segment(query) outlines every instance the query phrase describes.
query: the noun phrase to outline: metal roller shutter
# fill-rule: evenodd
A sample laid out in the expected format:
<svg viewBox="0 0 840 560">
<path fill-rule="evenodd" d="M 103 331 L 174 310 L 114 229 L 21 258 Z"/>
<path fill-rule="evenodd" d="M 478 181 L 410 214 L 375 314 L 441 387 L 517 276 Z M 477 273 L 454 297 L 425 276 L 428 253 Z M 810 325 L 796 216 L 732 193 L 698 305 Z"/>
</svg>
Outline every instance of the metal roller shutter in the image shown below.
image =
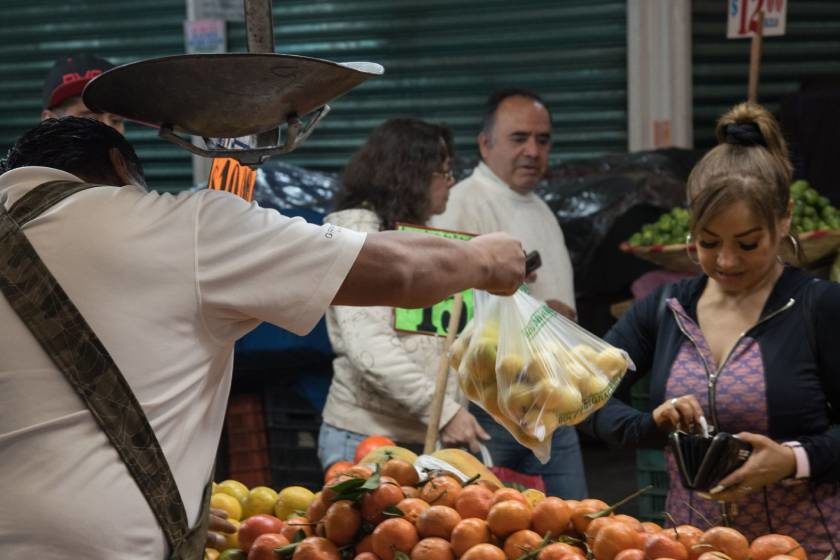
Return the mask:
<svg viewBox="0 0 840 560">
<path fill-rule="evenodd" d="M 554 161 L 626 151 L 626 6 L 623 0 L 458 0 L 355 0 L 335 1 L 285 0 L 274 3 L 276 51 L 341 61 L 368 60 L 384 64 L 386 75 L 368 82 L 333 104 L 333 110 L 302 148 L 285 158 L 289 163 L 330 171 L 339 170 L 373 127 L 390 117 L 407 115 L 447 123 L 453 128 L 460 154 L 473 157 L 483 102 L 491 89 L 516 86 L 532 88 L 544 96 L 553 110 L 555 133 Z M 186 10 L 183 0 L 153 0 L 141 2 L 17 0 L 5 3 L 0 46 L 0 146 L 7 146 L 39 118 L 41 81 L 54 58 L 71 50 L 90 50 L 120 63 L 184 52 L 182 25 Z M 127 132 L 144 162 L 151 186 L 160 190 L 178 190 L 192 182 L 189 155 L 157 139 L 156 132 L 132 124 Z M 229 51 L 245 51 L 244 25 L 237 22 L 228 24 Z"/>
<path fill-rule="evenodd" d="M 772 111 L 778 111 L 780 97 L 797 90 L 802 79 L 815 76 L 840 75 L 840 3 L 835 0 L 788 0 L 786 36 L 764 38 L 758 94 L 758 100 Z M 715 145 L 714 126 L 717 118 L 731 106 L 746 99 L 749 65 L 750 39 L 726 40 L 726 3 L 722 0 L 694 0 L 692 5 L 694 118 L 695 144 L 696 148 L 707 148 Z"/>
<path fill-rule="evenodd" d="M 22 132 L 35 125 L 40 118 L 42 81 L 56 57 L 75 51 L 93 52 L 109 59 L 117 65 L 140 59 L 184 53 L 183 22 L 186 12 L 184 0 L 145 0 L 141 2 L 118 2 L 110 0 L 57 1 L 51 0 L 14 1 L 3 2 L 3 20 L 0 26 L 0 148 L 4 152 Z M 191 161 L 188 153 L 157 138 L 157 131 L 129 123 L 127 134 L 143 163 L 150 186 L 160 190 L 180 190 L 192 183 Z"/>
</svg>

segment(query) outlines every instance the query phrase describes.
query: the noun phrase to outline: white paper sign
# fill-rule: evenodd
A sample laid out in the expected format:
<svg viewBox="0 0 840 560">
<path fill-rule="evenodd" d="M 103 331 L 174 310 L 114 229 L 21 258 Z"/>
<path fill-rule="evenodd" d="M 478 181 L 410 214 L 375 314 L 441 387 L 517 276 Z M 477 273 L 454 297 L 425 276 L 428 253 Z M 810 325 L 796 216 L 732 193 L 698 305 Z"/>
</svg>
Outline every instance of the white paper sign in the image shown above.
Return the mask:
<svg viewBox="0 0 840 560">
<path fill-rule="evenodd" d="M 225 21 L 218 19 L 203 19 L 205 20 L 185 21 L 184 26 L 186 50 L 187 54 L 199 54 L 222 53 L 226 52 L 226 26 Z"/>
<path fill-rule="evenodd" d="M 759 11 L 764 11 L 763 36 L 780 36 L 785 34 L 787 0 L 727 0 L 728 19 L 727 38 L 745 38 L 753 36 Z"/>
</svg>

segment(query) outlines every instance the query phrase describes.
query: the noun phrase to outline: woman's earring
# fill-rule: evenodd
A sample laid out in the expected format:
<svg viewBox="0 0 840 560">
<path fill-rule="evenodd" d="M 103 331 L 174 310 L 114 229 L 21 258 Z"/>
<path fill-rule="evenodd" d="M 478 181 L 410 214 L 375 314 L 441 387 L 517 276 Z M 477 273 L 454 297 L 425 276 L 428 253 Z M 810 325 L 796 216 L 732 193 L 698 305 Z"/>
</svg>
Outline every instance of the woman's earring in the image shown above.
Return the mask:
<svg viewBox="0 0 840 560">
<path fill-rule="evenodd" d="M 787 235 L 787 239 L 791 245 L 793 250 L 794 256 L 797 260 L 800 258 L 801 249 L 800 244 L 797 238 L 793 234 L 789 232 Z"/>
<path fill-rule="evenodd" d="M 689 260 L 693 263 L 699 265 L 699 260 L 692 256 L 696 252 L 696 248 L 693 244 L 693 241 L 691 233 L 686 234 L 686 253 Z"/>
</svg>

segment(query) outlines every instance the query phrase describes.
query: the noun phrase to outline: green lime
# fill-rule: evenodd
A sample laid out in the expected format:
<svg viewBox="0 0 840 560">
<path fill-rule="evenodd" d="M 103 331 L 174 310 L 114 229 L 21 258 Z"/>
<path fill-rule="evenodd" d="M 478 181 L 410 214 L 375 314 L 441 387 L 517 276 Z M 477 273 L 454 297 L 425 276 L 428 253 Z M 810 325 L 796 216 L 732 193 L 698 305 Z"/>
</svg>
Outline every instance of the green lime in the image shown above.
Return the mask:
<svg viewBox="0 0 840 560">
<path fill-rule="evenodd" d="M 217 560 L 247 560 L 247 555 L 243 550 L 239 549 L 228 549 L 221 552 Z"/>
</svg>

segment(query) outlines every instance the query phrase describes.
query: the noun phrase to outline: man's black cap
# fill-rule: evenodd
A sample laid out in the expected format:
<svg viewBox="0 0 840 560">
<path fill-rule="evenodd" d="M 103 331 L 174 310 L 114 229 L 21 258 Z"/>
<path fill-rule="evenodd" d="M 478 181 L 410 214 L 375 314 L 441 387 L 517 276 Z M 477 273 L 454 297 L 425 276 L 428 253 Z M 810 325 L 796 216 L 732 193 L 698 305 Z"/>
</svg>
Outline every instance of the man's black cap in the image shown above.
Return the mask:
<svg viewBox="0 0 840 560">
<path fill-rule="evenodd" d="M 59 105 L 70 97 L 79 96 L 88 82 L 100 74 L 114 67 L 110 62 L 93 54 L 85 53 L 78 53 L 58 58 L 46 77 L 43 92 L 43 108 L 49 109 Z"/>
</svg>

